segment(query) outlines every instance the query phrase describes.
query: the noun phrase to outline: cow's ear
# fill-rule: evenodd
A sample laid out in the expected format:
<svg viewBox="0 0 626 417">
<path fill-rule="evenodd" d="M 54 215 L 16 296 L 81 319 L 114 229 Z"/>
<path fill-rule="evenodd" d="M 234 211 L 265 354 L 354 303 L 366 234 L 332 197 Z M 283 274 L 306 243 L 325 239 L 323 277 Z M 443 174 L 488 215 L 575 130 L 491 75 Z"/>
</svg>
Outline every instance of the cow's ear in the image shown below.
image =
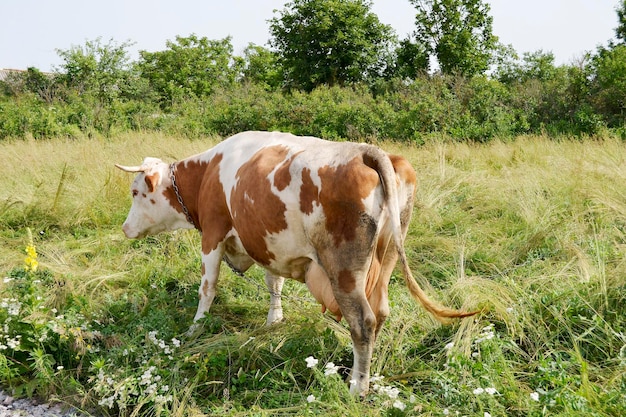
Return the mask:
<svg viewBox="0 0 626 417">
<path fill-rule="evenodd" d="M 145 181 L 148 187 L 149 191 L 150 192 L 154 192 L 159 183 L 160 177 L 160 176 L 158 172 L 153 174 L 145 176 Z"/>
</svg>

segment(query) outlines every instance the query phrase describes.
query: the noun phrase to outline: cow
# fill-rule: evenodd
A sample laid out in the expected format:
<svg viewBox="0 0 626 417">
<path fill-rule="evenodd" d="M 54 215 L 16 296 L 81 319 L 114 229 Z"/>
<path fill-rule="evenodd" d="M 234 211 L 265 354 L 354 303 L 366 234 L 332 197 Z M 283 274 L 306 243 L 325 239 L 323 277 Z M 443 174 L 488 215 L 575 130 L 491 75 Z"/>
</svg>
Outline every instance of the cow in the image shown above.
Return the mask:
<svg viewBox="0 0 626 417">
<path fill-rule="evenodd" d="M 271 297 L 267 325 L 283 320 L 281 293 L 285 277 L 304 283 L 318 302 L 339 320 L 345 318 L 349 326 L 353 345 L 353 365 L 350 375 L 350 392 L 364 396 L 368 391 L 371 360 L 376 338 L 389 314 L 388 287 L 391 274 L 399 258 L 405 282 L 413 297 L 437 318 L 443 321 L 475 314 L 446 308 L 430 300 L 414 279 L 408 265 L 403 243 L 411 218 L 417 179 L 415 171 L 405 158 L 387 153 L 373 145 L 348 142 L 338 142 L 277 132 L 243 132 L 230 137 L 203 153 L 172 163 L 149 157 L 139 166 L 116 166 L 125 171 L 138 173 L 131 186 L 132 205 L 122 228 L 127 238 L 136 238 L 177 229 L 198 229 L 201 234 L 202 279 L 199 288 L 199 303 L 193 322 L 200 320 L 209 310 L 214 299 L 222 259 L 236 272 L 243 273 L 255 263 L 266 270 L 265 281 Z"/>
</svg>

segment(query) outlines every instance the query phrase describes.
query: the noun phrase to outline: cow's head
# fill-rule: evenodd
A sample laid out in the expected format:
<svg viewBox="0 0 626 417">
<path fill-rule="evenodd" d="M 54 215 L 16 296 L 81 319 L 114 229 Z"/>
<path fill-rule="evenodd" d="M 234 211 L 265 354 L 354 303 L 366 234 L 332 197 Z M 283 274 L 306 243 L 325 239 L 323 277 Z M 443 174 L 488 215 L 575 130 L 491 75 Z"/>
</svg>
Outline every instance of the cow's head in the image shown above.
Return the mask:
<svg viewBox="0 0 626 417">
<path fill-rule="evenodd" d="M 139 173 L 131 185 L 132 205 L 123 226 L 123 231 L 128 238 L 140 238 L 164 231 L 194 227 L 187 221 L 185 216 L 175 209 L 164 193 L 172 185 L 169 173 L 169 164 L 165 163 L 159 159 L 147 157 L 140 166 L 124 166 L 116 164 L 119 169 L 128 172 L 135 172 Z"/>
</svg>

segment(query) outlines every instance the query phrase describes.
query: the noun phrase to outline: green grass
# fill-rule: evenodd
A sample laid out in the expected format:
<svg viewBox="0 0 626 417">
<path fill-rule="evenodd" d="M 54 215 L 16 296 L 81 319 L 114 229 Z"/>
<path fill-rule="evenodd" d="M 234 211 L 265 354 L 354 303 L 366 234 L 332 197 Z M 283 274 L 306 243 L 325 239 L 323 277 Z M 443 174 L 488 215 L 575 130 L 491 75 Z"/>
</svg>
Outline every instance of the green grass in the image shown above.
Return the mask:
<svg viewBox="0 0 626 417">
<path fill-rule="evenodd" d="M 128 187 L 132 177 L 114 168 L 114 163 L 132 165 L 151 155 L 173 160 L 202 151 L 216 143 L 217 137 L 199 141 L 146 134 L 87 140 L 1 141 L 0 192 L 0 298 L 0 384 L 20 395 L 37 396 L 71 404 L 99 415 L 200 415 L 463 416 L 618 416 L 626 413 L 626 146 L 616 139 L 576 141 L 528 137 L 482 145 L 433 143 L 420 148 L 385 142 L 381 147 L 408 157 L 418 174 L 417 202 L 406 246 L 414 275 L 429 283 L 429 292 L 445 304 L 459 308 L 484 310 L 475 318 L 441 327 L 411 298 L 401 279 L 394 275 L 390 288 L 391 314 L 378 340 L 372 370 L 385 377 L 365 400 L 352 399 L 342 379 L 353 358 L 347 326 L 324 315 L 302 284 L 289 281 L 284 290 L 285 323 L 267 329 L 264 324 L 268 300 L 260 269 L 254 269 L 242 280 L 223 267 L 217 299 L 201 330 L 187 336 L 196 306 L 200 269 L 198 234 L 189 230 L 134 241 L 125 239 L 120 229 L 130 203 Z M 30 231 L 38 256 L 38 270 L 24 270 Z M 330 361 L 339 367 L 337 375 L 324 376 L 324 366 Z M 308 355 L 320 360 L 316 368 L 305 366 Z"/>
</svg>

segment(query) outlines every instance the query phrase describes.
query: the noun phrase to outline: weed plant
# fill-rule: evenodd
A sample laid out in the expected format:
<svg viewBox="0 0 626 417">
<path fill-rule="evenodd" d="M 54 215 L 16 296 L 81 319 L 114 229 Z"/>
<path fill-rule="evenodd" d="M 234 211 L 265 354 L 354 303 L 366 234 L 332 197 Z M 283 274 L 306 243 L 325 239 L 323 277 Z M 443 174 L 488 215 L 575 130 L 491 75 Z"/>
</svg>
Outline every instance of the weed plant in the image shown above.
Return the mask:
<svg viewBox="0 0 626 417">
<path fill-rule="evenodd" d="M 230 416 L 317 415 L 344 416 L 626 416 L 626 149 L 621 141 L 609 137 L 592 141 L 554 140 L 536 136 L 479 145 L 438 141 L 417 148 L 385 141 L 381 147 L 408 157 L 418 173 L 417 203 L 405 246 L 415 275 L 425 283 L 432 296 L 455 308 L 483 310 L 478 316 L 441 327 L 411 297 L 402 280 L 394 274 L 390 287 L 391 314 L 376 344 L 371 393 L 364 401 L 351 397 L 345 380 L 352 358 L 348 327 L 323 314 L 303 285 L 289 280 L 284 291 L 285 322 L 268 328 L 264 324 L 268 300 L 260 268 L 253 268 L 242 280 L 223 267 L 216 303 L 197 331 L 188 333 L 196 306 L 200 272 L 198 233 L 186 230 L 137 240 L 125 240 L 120 228 L 130 204 L 128 175 L 115 169 L 113 163 L 134 164 L 151 155 L 173 160 L 202 151 L 217 142 L 217 138 L 192 141 L 179 137 L 141 134 L 116 136 L 112 139 L 1 141 L 0 248 L 0 385 L 18 395 L 38 397 L 70 404 L 96 415 Z"/>
</svg>

